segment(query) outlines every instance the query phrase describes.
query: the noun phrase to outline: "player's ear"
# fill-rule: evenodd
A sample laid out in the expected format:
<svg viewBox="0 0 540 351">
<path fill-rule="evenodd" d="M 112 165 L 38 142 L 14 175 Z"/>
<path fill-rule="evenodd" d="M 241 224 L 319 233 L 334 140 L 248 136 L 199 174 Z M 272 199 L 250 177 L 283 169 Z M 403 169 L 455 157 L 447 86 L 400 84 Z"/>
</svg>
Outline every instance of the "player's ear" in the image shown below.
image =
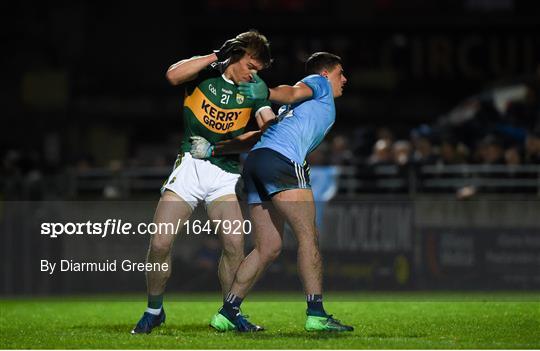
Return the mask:
<svg viewBox="0 0 540 351">
<path fill-rule="evenodd" d="M 328 70 L 326 69 L 324 69 L 320 74 L 324 77 L 328 79 Z"/>
</svg>

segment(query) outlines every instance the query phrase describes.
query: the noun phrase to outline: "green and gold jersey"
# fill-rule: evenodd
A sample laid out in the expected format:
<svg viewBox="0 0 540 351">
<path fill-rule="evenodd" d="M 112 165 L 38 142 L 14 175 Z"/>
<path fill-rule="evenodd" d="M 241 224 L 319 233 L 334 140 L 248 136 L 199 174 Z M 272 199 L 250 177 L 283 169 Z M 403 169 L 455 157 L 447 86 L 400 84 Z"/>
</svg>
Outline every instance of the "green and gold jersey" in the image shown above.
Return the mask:
<svg viewBox="0 0 540 351">
<path fill-rule="evenodd" d="M 189 152 L 191 146 L 189 138 L 193 136 L 202 136 L 213 144 L 219 141 L 233 138 L 243 133 L 250 119 L 261 107 L 270 106 L 270 101 L 250 100 L 240 94 L 236 85 L 231 81 L 225 78 L 218 68 L 209 67 L 203 70 L 195 80 L 187 83 L 183 109 L 184 133 L 181 148 L 181 152 Z M 210 156 L 209 161 L 228 172 L 239 173 L 239 166 L 238 155 Z"/>
</svg>

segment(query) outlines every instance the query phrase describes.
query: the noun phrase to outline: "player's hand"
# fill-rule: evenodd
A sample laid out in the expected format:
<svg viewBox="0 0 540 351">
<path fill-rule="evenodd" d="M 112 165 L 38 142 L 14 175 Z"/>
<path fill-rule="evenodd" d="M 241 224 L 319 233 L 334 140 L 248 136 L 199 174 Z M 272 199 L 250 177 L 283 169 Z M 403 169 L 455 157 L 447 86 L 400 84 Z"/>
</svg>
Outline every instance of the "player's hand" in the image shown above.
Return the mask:
<svg viewBox="0 0 540 351">
<path fill-rule="evenodd" d="M 214 145 L 213 145 L 208 141 L 204 138 L 200 136 L 191 136 L 190 139 L 191 145 L 190 154 L 195 158 L 199 159 L 203 159 L 211 157 L 214 149 Z"/>
<path fill-rule="evenodd" d="M 244 41 L 234 38 L 228 40 L 223 44 L 219 50 L 213 50 L 217 57 L 217 62 L 223 62 L 230 58 L 233 53 L 245 51 L 246 46 Z"/>
<path fill-rule="evenodd" d="M 260 99 L 264 100 L 268 99 L 269 95 L 269 90 L 265 82 L 255 73 L 253 73 L 253 78 L 252 82 L 240 82 L 238 89 L 240 93 L 245 96 L 249 99 L 256 100 L 260 100 Z"/>
</svg>

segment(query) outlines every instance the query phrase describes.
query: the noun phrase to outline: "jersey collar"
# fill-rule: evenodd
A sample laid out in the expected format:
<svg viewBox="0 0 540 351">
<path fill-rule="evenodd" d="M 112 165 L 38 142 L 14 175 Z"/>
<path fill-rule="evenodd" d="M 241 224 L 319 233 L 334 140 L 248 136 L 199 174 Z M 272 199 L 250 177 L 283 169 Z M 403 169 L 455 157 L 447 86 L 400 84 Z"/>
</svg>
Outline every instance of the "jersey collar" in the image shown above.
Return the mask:
<svg viewBox="0 0 540 351">
<path fill-rule="evenodd" d="M 233 85 L 234 85 L 234 82 L 226 77 L 225 74 L 222 74 L 222 78 L 227 82 Z"/>
</svg>

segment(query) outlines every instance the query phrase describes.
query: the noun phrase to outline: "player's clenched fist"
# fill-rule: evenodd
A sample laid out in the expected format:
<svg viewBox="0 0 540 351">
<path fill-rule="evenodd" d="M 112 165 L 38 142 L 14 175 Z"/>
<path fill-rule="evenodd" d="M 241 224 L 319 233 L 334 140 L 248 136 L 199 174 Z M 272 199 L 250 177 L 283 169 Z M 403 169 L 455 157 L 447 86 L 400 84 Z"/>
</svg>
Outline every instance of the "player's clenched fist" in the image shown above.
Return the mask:
<svg viewBox="0 0 540 351">
<path fill-rule="evenodd" d="M 219 50 L 214 50 L 219 62 L 225 61 L 231 57 L 233 53 L 245 51 L 246 43 L 242 40 L 235 38 L 228 40 L 223 44 Z"/>
<path fill-rule="evenodd" d="M 214 146 L 208 141 L 204 138 L 200 136 L 191 136 L 190 139 L 191 145 L 190 154 L 195 158 L 199 159 L 203 159 L 208 158 L 212 156 L 214 150 Z"/>
</svg>

